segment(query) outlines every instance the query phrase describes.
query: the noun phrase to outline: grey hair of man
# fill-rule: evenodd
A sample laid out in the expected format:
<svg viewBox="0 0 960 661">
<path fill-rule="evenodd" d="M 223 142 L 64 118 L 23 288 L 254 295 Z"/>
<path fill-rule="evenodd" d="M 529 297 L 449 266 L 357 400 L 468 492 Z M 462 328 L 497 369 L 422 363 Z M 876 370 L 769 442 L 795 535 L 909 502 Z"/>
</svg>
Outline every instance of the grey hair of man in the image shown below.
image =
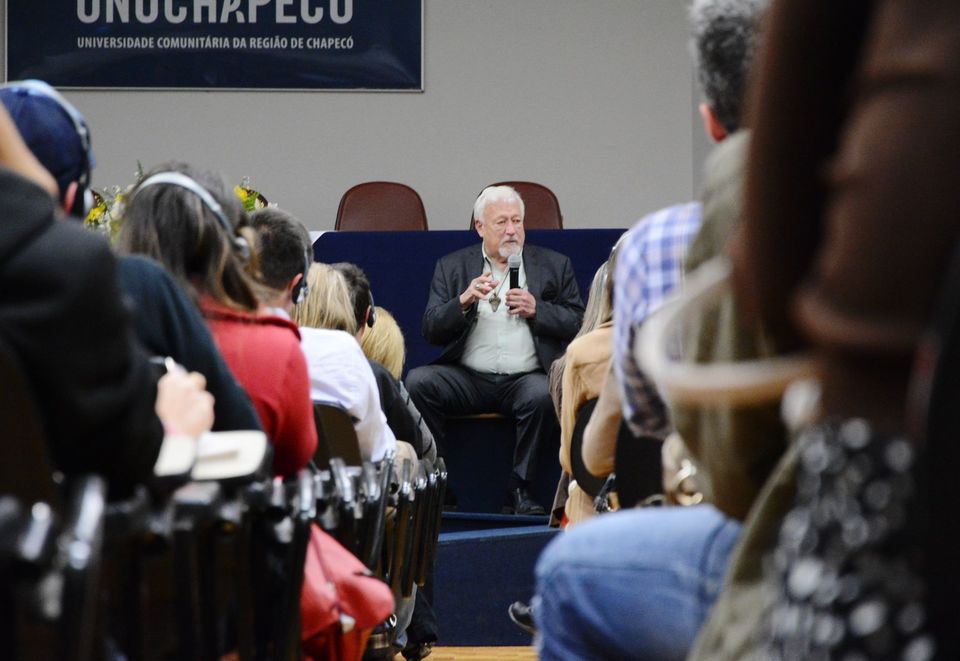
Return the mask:
<svg viewBox="0 0 960 661">
<path fill-rule="evenodd" d="M 722 126 L 730 133 L 740 128 L 743 99 L 753 61 L 760 39 L 759 27 L 770 0 L 693 0 L 690 6 L 689 14 L 692 31 L 691 48 L 702 93 Z"/>
<path fill-rule="evenodd" d="M 474 220 L 484 221 L 483 215 L 487 205 L 497 202 L 515 202 L 519 205 L 521 218 L 525 216 L 525 205 L 520 195 L 513 187 L 502 185 L 500 186 L 488 186 L 479 194 L 474 205 L 473 214 Z"/>
</svg>

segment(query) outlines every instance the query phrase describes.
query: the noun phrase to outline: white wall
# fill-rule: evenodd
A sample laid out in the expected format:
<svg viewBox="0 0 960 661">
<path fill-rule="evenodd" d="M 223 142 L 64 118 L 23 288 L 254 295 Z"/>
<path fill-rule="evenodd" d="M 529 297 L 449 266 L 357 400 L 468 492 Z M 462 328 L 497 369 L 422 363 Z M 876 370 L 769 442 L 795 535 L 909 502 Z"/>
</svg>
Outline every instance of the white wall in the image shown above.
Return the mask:
<svg viewBox="0 0 960 661">
<path fill-rule="evenodd" d="M 627 226 L 646 211 L 693 197 L 700 180 L 699 168 L 705 148 L 696 114 L 696 94 L 687 47 L 686 3 L 681 0 L 424 0 L 424 93 L 322 92 L 311 93 L 70 91 L 67 95 L 89 119 L 98 163 L 94 186 L 131 183 L 137 159 L 147 167 L 173 157 L 222 171 L 230 183 L 245 177 L 271 200 L 300 217 L 312 230 L 332 229 L 340 195 L 354 183 L 384 178 L 410 184 L 422 195 L 432 229 L 464 229 L 475 196 L 483 185 L 502 179 L 529 179 L 550 186 L 559 197 L 567 228 Z"/>
</svg>

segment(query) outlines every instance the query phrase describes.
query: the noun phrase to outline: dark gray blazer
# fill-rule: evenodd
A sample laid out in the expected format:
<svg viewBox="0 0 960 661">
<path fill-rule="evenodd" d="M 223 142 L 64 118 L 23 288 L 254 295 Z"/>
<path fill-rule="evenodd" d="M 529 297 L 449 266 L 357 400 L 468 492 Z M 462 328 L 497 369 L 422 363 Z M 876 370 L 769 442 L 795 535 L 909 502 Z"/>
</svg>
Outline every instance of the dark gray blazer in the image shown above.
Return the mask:
<svg viewBox="0 0 960 661">
<path fill-rule="evenodd" d="M 568 343 L 580 329 L 584 310 L 571 262 L 566 256 L 552 250 L 526 244 L 523 249 L 523 261 L 528 290 L 537 300 L 536 318 L 528 320 L 541 366 L 546 373 L 553 360 L 562 355 Z M 459 297 L 472 280 L 483 273 L 484 262 L 480 243 L 445 255 L 437 262 L 422 326 L 423 337 L 433 345 L 444 345 L 444 350 L 435 363 L 457 363 L 462 356 L 467 336 L 478 319 L 476 303 L 465 313 L 461 310 Z"/>
</svg>

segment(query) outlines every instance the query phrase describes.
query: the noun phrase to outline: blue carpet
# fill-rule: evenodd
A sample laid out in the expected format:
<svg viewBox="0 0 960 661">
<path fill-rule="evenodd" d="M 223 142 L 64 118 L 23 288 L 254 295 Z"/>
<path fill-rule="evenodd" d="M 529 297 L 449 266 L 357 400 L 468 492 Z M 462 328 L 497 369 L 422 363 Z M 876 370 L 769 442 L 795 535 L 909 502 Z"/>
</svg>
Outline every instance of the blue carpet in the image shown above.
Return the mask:
<svg viewBox="0 0 960 661">
<path fill-rule="evenodd" d="M 460 418 L 447 420 L 445 458 L 449 474 L 448 487 L 456 497 L 459 512 L 500 513 L 505 501 L 511 469 L 516 436 L 516 422 L 511 418 Z M 529 489 L 532 497 L 546 509 L 551 506 L 560 474 L 559 455 L 559 432 L 554 439 L 540 443 L 536 457 L 536 478 Z"/>
<path fill-rule="evenodd" d="M 448 533 L 477 531 L 495 529 L 508 529 L 522 527 L 528 527 L 533 528 L 546 526 L 549 518 L 545 516 L 526 516 L 461 512 L 444 512 L 442 516 L 441 529 L 441 534 Z"/>
<path fill-rule="evenodd" d="M 434 575 L 434 608 L 437 614 L 441 646 L 510 646 L 531 644 L 530 636 L 518 628 L 508 617 L 507 608 L 514 601 L 528 602 L 534 591 L 534 565 L 541 551 L 558 531 L 541 525 L 445 533 L 440 536 Z"/>
</svg>

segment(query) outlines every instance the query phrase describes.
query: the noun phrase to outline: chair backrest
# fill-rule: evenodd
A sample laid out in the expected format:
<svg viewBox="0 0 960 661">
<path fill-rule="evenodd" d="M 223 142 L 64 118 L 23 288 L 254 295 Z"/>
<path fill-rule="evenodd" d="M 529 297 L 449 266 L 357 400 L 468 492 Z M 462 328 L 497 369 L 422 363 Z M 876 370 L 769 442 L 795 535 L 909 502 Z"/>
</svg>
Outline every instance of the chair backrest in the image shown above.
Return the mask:
<svg viewBox="0 0 960 661">
<path fill-rule="evenodd" d="M 663 442 L 658 438 L 651 436 L 634 437 L 625 422 L 621 422 L 616 445 L 614 465 L 616 476 L 616 487 L 620 505 L 623 509 L 633 507 L 649 497 L 663 492 L 662 453 Z"/>
<path fill-rule="evenodd" d="M 349 413 L 338 404 L 329 402 L 314 402 L 314 416 L 318 437 L 318 446 L 313 460 L 319 468 L 328 468 L 332 457 L 339 457 L 349 466 L 361 466 L 363 462 L 355 427 Z"/>
<path fill-rule="evenodd" d="M 605 482 L 605 478 L 593 475 L 585 467 L 582 457 L 583 433 L 597 403 L 597 398 L 592 398 L 586 402 L 578 409 L 572 434 L 570 451 L 573 476 L 582 490 L 592 497 L 596 497 Z"/>
<path fill-rule="evenodd" d="M 61 509 L 60 493 L 52 482 L 53 470 L 46 439 L 33 394 L 23 372 L 19 360 L 0 336 L 0 433 L 4 439 L 0 451 L 0 493 L 15 495 L 28 508 L 33 502 L 44 501 L 57 510 Z"/>
<path fill-rule="evenodd" d="M 524 203 L 525 216 L 523 225 L 525 229 L 563 229 L 563 219 L 558 200 L 554 192 L 542 184 L 524 181 L 503 181 L 489 185 L 496 186 L 504 185 L 513 187 L 518 192 Z M 474 228 L 472 212 L 469 228 Z"/>
<path fill-rule="evenodd" d="M 73 477 L 69 483 L 67 497 L 63 497 L 53 478 L 53 467 L 35 400 L 18 358 L 0 336 L 0 469 L 0 500 L 3 504 L 4 543 L 0 549 L 0 605 L 4 623 L 0 628 L 0 648 L 12 659 L 43 658 L 54 648 L 56 658 L 81 661 L 92 657 L 94 617 L 99 584 L 107 487 L 104 479 L 93 475 Z M 60 586 L 51 590 L 43 587 L 43 575 L 58 579 L 47 584 Z"/>
<path fill-rule="evenodd" d="M 421 197 L 414 189 L 401 183 L 381 181 L 372 181 L 356 185 L 347 190 L 341 198 L 334 229 L 341 231 L 415 231 L 428 229 L 426 214 Z"/>
</svg>

